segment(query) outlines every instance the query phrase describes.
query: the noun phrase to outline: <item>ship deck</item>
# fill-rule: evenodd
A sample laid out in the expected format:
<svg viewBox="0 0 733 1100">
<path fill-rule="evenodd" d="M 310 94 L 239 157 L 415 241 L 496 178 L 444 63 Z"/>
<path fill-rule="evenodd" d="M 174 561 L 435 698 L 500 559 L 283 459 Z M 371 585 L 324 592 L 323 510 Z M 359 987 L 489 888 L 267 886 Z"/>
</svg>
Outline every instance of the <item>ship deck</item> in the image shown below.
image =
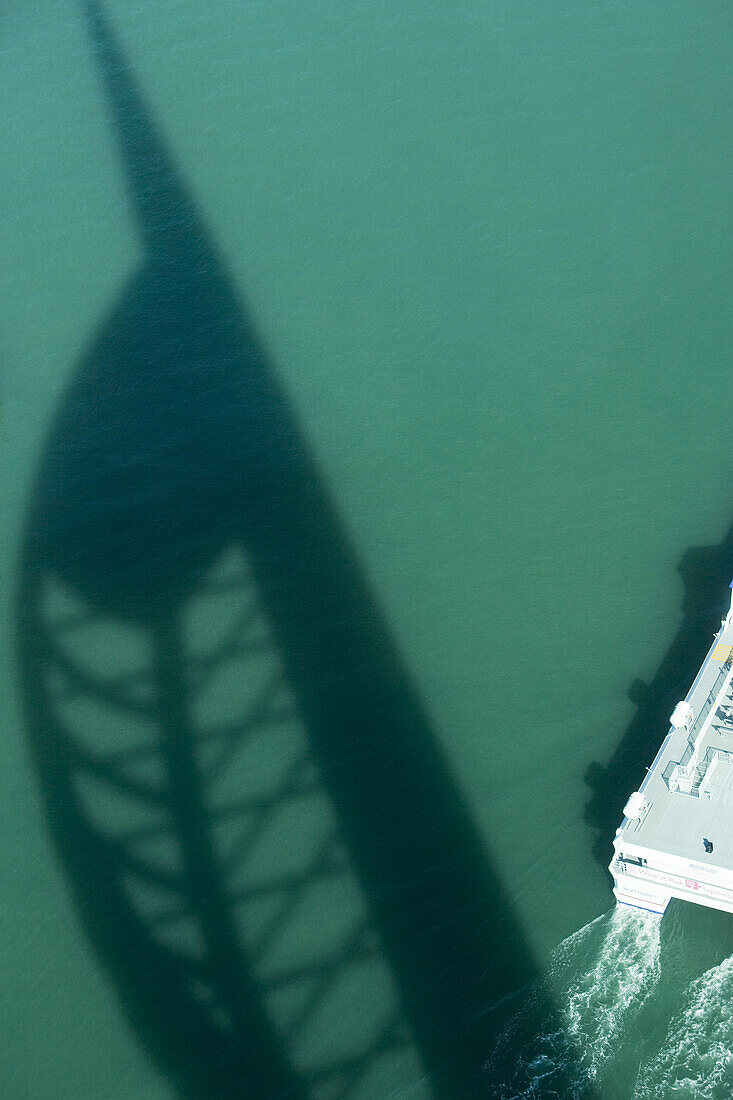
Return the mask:
<svg viewBox="0 0 733 1100">
<path fill-rule="evenodd" d="M 715 638 L 686 699 L 692 709 L 694 719 L 690 728 L 672 728 L 663 743 L 640 789 L 649 807 L 637 821 L 625 818 L 619 835 L 625 844 L 695 861 L 706 867 L 733 871 L 733 687 L 730 683 L 730 657 L 733 645 L 733 622 L 725 622 Z M 691 791 L 674 789 L 674 766 L 689 764 L 693 742 L 704 728 L 696 764 L 692 771 Z M 713 853 L 705 853 L 703 837 L 713 842 Z"/>
</svg>

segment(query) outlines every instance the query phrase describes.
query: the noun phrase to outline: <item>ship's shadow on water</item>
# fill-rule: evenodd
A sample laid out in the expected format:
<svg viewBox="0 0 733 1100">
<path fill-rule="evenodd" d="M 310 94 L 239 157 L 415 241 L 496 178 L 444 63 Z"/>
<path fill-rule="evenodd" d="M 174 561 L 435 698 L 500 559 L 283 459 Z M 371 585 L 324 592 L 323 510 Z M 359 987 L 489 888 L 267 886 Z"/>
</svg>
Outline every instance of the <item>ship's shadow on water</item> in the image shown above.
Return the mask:
<svg viewBox="0 0 733 1100">
<path fill-rule="evenodd" d="M 19 663 L 29 735 L 53 838 L 86 936 L 112 983 L 131 1028 L 178 1095 L 191 1098 L 384 1097 L 402 1089 L 447 1100 L 491 1096 L 496 1088 L 483 1067 L 516 990 L 538 977 L 531 952 L 450 775 L 423 707 L 370 591 L 291 409 L 138 91 L 99 5 L 82 5 L 107 95 L 143 251 L 141 266 L 81 361 L 50 433 L 29 511 L 19 588 Z M 541 983 L 537 995 L 544 1020 L 555 1016 Z"/>
<path fill-rule="evenodd" d="M 592 763 L 584 776 L 592 795 L 586 804 L 585 819 L 595 833 L 594 856 L 606 869 L 612 854 L 611 844 L 616 828 L 621 824 L 623 807 L 630 794 L 640 786 L 645 774 L 669 728 L 669 720 L 675 704 L 686 695 L 729 605 L 728 585 L 733 574 L 733 526 L 719 545 L 708 547 L 693 547 L 687 550 L 680 561 L 679 569 L 684 585 L 683 617 L 678 631 L 651 682 L 635 681 L 629 689 L 629 697 L 637 709 L 617 748 L 607 765 Z"/>
</svg>

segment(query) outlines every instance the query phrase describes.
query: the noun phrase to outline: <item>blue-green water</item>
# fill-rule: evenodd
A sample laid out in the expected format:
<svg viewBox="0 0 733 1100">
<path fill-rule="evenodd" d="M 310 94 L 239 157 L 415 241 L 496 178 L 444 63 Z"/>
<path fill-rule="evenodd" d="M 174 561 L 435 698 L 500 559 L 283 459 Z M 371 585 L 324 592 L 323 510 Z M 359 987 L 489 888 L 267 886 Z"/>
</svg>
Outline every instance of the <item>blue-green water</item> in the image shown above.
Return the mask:
<svg viewBox="0 0 733 1100">
<path fill-rule="evenodd" d="M 566 1071 L 584 1096 L 728 1096 L 731 1091 L 730 918 L 678 905 L 659 927 L 609 916 L 613 896 L 597 851 L 664 729 L 644 726 L 665 716 L 707 646 L 733 565 L 730 424 L 730 8 L 722 3 L 306 5 L 165 0 L 150 10 L 119 0 L 106 9 L 126 65 L 124 71 L 77 4 L 8 5 L 0 19 L 4 86 L 3 571 L 8 630 L 3 632 L 2 865 L 4 934 L 2 1092 L 15 1100 L 296 1095 L 326 1097 L 569 1095 Z M 243 734 L 222 757 L 210 731 Z M 491 1006 L 518 985 L 526 988 L 504 1013 Z"/>
</svg>

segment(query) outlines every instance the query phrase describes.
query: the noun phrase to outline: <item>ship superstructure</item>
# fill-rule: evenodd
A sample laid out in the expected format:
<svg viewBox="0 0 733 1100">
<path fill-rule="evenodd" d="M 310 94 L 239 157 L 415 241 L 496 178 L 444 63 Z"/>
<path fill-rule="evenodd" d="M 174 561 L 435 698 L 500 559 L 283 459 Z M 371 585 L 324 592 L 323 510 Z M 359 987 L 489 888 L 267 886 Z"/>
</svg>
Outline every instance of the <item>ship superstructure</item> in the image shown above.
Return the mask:
<svg viewBox="0 0 733 1100">
<path fill-rule="evenodd" d="M 733 591 L 730 608 L 685 699 L 677 704 L 671 716 L 669 730 L 639 790 L 631 794 L 624 809 L 624 817 L 614 839 L 614 856 L 609 868 L 614 879 L 614 893 L 619 902 L 662 914 L 673 897 L 733 913 L 733 700 Z"/>
</svg>

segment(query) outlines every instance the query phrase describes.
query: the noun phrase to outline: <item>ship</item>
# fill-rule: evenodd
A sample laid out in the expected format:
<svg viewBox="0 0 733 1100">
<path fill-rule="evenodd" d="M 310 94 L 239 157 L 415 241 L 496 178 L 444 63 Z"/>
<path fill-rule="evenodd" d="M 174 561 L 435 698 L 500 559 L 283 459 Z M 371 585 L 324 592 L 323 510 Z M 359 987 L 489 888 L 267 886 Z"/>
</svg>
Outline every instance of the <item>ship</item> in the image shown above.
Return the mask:
<svg viewBox="0 0 733 1100">
<path fill-rule="evenodd" d="M 614 853 L 609 868 L 614 881 L 613 891 L 618 902 L 662 915 L 673 898 L 733 913 L 733 677 L 733 590 L 730 607 L 685 698 L 676 704 L 671 715 L 669 729 L 639 789 L 628 797 L 613 843 Z"/>
</svg>

